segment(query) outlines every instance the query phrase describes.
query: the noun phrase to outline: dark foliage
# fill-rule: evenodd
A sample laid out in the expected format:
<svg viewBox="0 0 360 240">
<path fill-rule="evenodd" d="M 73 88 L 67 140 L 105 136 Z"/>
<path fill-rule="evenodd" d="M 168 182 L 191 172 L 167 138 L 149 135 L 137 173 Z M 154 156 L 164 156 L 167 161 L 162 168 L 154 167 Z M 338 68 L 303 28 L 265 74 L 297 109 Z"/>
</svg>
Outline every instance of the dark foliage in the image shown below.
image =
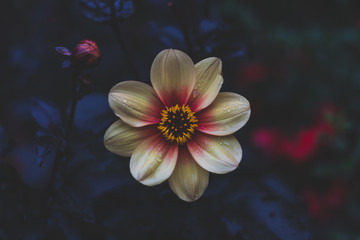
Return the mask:
<svg viewBox="0 0 360 240">
<path fill-rule="evenodd" d="M 80 5 L 85 16 L 94 21 L 99 23 L 103 23 L 110 22 L 112 17 L 112 8 L 114 8 L 115 15 L 116 19 L 126 18 L 132 15 L 134 11 L 134 5 L 132 0 L 79 0 L 79 5 Z"/>
<path fill-rule="evenodd" d="M 41 167 L 49 156 L 50 159 L 55 157 L 54 153 L 61 149 L 65 147 L 64 132 L 61 121 L 60 111 L 55 105 L 41 100 L 35 100 L 31 107 L 32 115 L 36 122 L 40 125 L 41 129 L 36 132 L 36 153 L 37 155 L 36 164 Z"/>
<path fill-rule="evenodd" d="M 201 0 L 194 1 L 130 0 L 72 0 L 30 1 L 7 1 L 3 5 L 5 21 L 0 23 L 6 37 L 2 39 L 2 76 L 0 82 L 0 240 L 89 239 L 258 239 L 262 240 L 359 239 L 360 205 L 360 126 L 359 122 L 360 52 L 360 2 L 355 0 L 341 1 L 275 1 Z M 129 158 L 118 157 L 106 150 L 102 141 L 105 131 L 117 118 L 109 108 L 107 97 L 110 88 L 120 81 L 137 80 L 150 84 L 149 75 L 151 63 L 158 52 L 166 48 L 179 49 L 187 53 L 195 62 L 213 55 L 222 59 L 224 83 L 221 91 L 237 92 L 250 100 L 252 113 L 249 123 L 235 134 L 242 146 L 244 155 L 238 169 L 226 175 L 211 174 L 208 188 L 203 196 L 194 203 L 180 201 L 166 183 L 153 187 L 144 186 L 134 180 L 129 171 Z M 57 46 L 74 47 L 78 41 L 89 38 L 97 42 L 102 54 L 101 62 L 95 68 L 79 74 L 71 69 L 61 69 L 61 62 L 72 53 L 63 47 L 56 48 L 62 57 L 53 49 Z M 72 129 L 68 125 L 74 91 L 77 103 Z"/>
</svg>

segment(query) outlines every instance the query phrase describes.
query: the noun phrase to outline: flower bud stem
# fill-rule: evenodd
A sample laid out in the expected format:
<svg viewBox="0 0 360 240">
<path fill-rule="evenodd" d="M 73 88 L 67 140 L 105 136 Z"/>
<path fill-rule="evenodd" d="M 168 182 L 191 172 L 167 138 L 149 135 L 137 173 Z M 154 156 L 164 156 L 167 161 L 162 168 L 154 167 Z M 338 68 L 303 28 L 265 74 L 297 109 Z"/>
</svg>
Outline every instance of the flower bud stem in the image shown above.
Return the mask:
<svg viewBox="0 0 360 240">
<path fill-rule="evenodd" d="M 73 127 L 76 108 L 78 100 L 78 96 L 77 83 L 78 79 L 81 74 L 81 69 L 75 69 L 73 74 L 72 77 L 72 99 L 70 111 L 67 128 L 65 132 L 65 138 L 64 136 L 65 144 L 65 150 L 58 150 L 56 156 L 54 160 L 54 164 L 52 174 L 50 179 L 48 191 L 49 193 L 49 200 L 48 207 L 49 211 L 48 213 L 50 216 L 51 209 L 53 205 L 56 200 L 54 198 L 54 194 L 56 186 L 56 180 L 58 177 L 60 173 L 61 163 L 63 162 L 66 164 L 67 156 L 66 152 L 69 146 L 69 139 L 71 135 Z M 64 162 L 64 158 L 65 158 L 65 162 Z"/>
<path fill-rule="evenodd" d="M 65 138 L 66 142 L 68 141 L 72 131 L 76 109 L 78 100 L 78 96 L 77 83 L 78 79 L 81 74 L 81 70 L 77 69 L 75 69 L 75 70 L 72 77 L 72 99 L 70 113 L 68 121 L 67 128 L 65 134 Z"/>
<path fill-rule="evenodd" d="M 135 76 L 138 80 L 142 80 L 141 79 L 139 72 L 137 70 L 133 61 L 126 45 L 125 40 L 122 33 L 121 33 L 117 20 L 116 16 L 115 1 L 113 0 L 111 2 L 111 23 L 110 23 L 116 38 L 123 52 L 125 58 L 131 69 L 131 70 Z"/>
</svg>

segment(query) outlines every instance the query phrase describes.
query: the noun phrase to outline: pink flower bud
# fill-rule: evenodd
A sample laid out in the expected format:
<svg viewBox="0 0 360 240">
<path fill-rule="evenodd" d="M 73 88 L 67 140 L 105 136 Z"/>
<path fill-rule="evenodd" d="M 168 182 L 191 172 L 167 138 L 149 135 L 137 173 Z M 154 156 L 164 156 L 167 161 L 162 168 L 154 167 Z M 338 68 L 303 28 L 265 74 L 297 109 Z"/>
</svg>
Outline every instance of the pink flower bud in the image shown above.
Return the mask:
<svg viewBox="0 0 360 240">
<path fill-rule="evenodd" d="M 99 62 L 101 58 L 101 52 L 98 47 L 95 41 L 90 40 L 86 39 L 88 40 L 81 40 L 76 46 L 72 52 L 71 59 L 71 65 L 75 67 L 84 68 L 88 68 L 95 67 Z"/>
</svg>

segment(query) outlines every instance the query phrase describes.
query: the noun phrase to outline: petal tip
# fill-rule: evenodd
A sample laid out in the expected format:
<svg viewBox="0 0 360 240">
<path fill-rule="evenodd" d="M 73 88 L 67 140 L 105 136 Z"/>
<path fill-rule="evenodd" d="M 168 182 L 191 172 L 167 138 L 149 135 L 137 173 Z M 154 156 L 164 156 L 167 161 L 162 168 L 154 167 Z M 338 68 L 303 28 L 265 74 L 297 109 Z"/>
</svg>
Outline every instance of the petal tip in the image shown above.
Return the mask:
<svg viewBox="0 0 360 240">
<path fill-rule="evenodd" d="M 220 58 L 214 57 L 214 63 L 218 66 L 222 67 L 222 60 Z"/>
<path fill-rule="evenodd" d="M 202 195 L 198 194 L 194 194 L 194 195 L 189 196 L 191 195 L 185 197 L 181 197 L 179 196 L 180 199 L 187 202 L 193 202 L 199 199 Z"/>
</svg>

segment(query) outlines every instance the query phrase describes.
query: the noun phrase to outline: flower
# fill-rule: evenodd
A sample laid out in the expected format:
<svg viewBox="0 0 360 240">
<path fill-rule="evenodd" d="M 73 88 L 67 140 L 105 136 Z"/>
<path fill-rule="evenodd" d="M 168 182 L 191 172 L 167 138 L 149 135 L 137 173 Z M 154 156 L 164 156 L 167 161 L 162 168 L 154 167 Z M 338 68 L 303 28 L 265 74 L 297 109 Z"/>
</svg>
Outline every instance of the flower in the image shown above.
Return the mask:
<svg viewBox="0 0 360 240">
<path fill-rule="evenodd" d="M 208 184 L 209 172 L 220 174 L 226 173 L 236 169 L 242 157 L 242 150 L 239 143 L 232 134 L 243 126 L 248 120 L 250 116 L 250 106 L 248 101 L 243 97 L 237 94 L 227 92 L 219 93 L 223 80 L 221 73 L 222 63 L 220 59 L 213 57 L 205 59 L 195 65 L 185 53 L 177 50 L 168 49 L 159 53 L 152 64 L 150 76 L 153 88 L 144 83 L 135 81 L 124 81 L 114 86 L 109 92 L 109 104 L 113 111 L 120 119 L 113 123 L 106 132 L 104 138 L 104 144 L 108 150 L 121 156 L 131 156 L 130 163 L 130 170 L 133 177 L 143 184 L 150 186 L 159 184 L 167 180 L 172 190 L 180 198 L 186 201 L 193 201 L 198 199 L 204 192 Z"/>
</svg>

